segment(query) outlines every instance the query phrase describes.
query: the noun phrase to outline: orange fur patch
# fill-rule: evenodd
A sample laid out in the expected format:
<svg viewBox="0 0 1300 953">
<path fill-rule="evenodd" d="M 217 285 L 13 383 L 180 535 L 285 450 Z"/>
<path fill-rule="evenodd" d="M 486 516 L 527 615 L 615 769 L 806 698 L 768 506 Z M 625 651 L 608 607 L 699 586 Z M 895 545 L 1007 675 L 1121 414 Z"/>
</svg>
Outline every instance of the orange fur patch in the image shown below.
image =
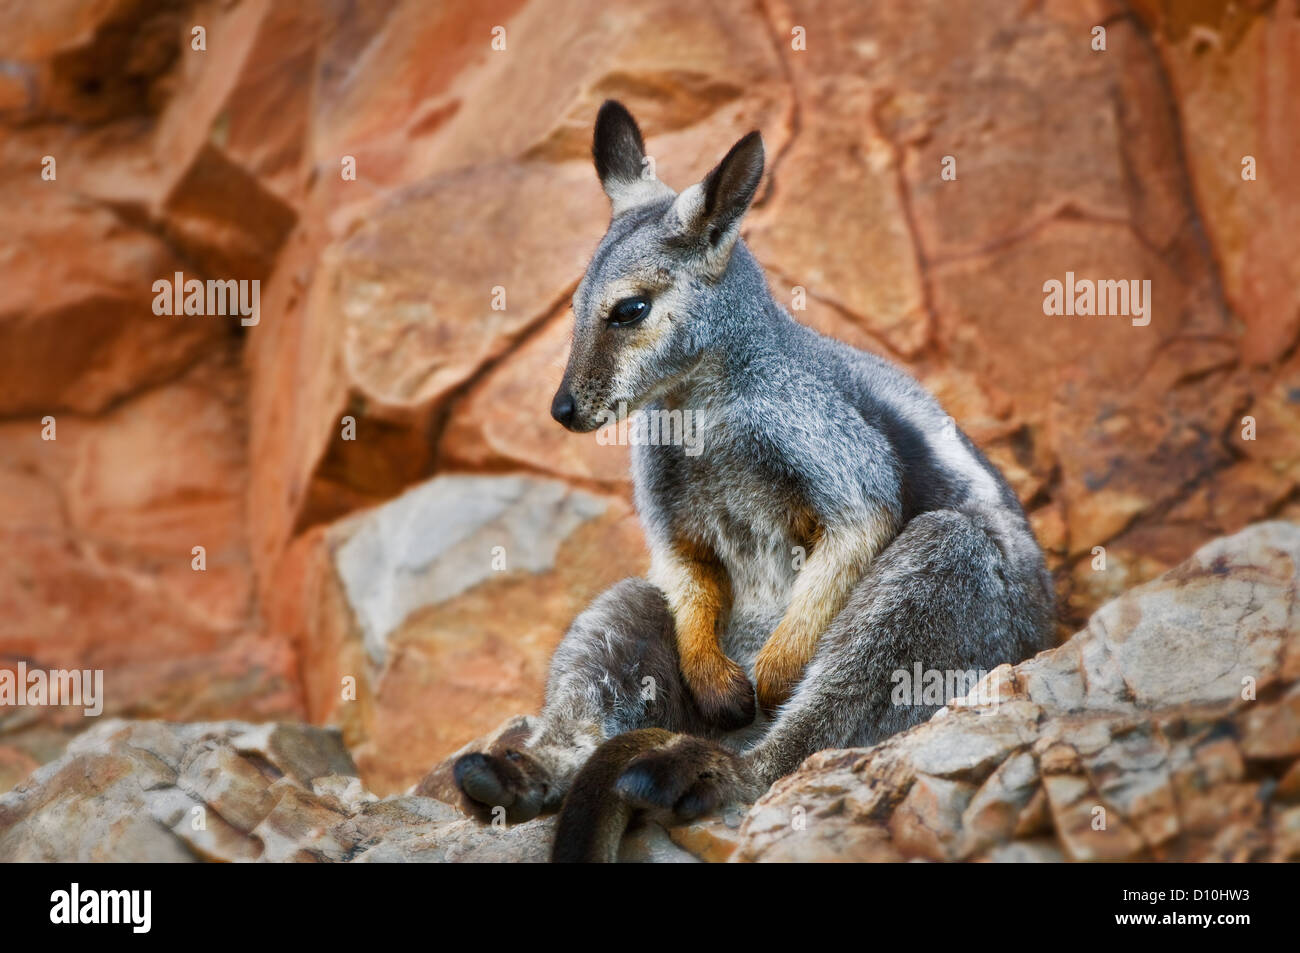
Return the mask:
<svg viewBox="0 0 1300 953">
<path fill-rule="evenodd" d="M 749 682 L 742 669 L 724 653 L 720 643 L 719 624 L 730 605 L 730 583 L 724 567 L 713 554 L 688 541 L 678 541 L 672 548 L 671 556 L 660 564 L 656 580 L 667 594 L 676 624 L 676 641 L 682 675 L 701 707 L 708 710 L 725 707 L 737 694 L 749 692 Z"/>
</svg>

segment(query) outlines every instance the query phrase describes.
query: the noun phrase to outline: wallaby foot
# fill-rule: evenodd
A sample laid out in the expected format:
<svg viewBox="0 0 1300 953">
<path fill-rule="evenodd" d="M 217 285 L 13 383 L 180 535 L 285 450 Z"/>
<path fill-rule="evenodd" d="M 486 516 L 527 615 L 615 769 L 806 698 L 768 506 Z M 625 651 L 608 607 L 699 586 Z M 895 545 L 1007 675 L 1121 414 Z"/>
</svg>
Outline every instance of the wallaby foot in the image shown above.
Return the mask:
<svg viewBox="0 0 1300 953">
<path fill-rule="evenodd" d="M 758 783 L 744 761 L 732 751 L 710 740 L 686 735 L 677 735 L 658 746 L 644 752 L 630 760 L 614 785 L 614 792 L 628 804 L 668 823 L 686 823 L 717 810 L 726 804 L 738 801 L 753 801 L 761 791 Z"/>
<path fill-rule="evenodd" d="M 467 812 L 485 822 L 491 821 L 500 810 L 504 810 L 504 818 L 511 823 L 519 823 L 536 817 L 545 807 L 551 792 L 549 772 L 534 758 L 524 751 L 512 748 L 500 753 L 473 752 L 462 756 L 454 763 L 453 774 L 456 785 L 463 795 L 463 806 Z"/>
<path fill-rule="evenodd" d="M 743 669 L 719 651 L 705 664 L 683 665 L 682 677 L 690 690 L 702 720 L 716 731 L 725 732 L 745 727 L 752 723 L 756 715 L 755 692 Z"/>
<path fill-rule="evenodd" d="M 667 825 L 687 823 L 733 802 L 752 802 L 763 788 L 745 762 L 733 752 L 707 739 L 652 728 L 625 733 L 607 741 L 595 752 L 577 776 L 558 820 L 552 858 L 553 862 L 614 862 L 624 830 L 635 817 L 645 817 Z"/>
<path fill-rule="evenodd" d="M 673 733 L 660 729 L 648 728 L 621 734 L 601 745 L 579 772 L 559 816 L 551 858 L 554 863 L 614 862 L 624 832 L 636 809 L 613 793 L 613 788 L 629 761 L 649 748 L 673 738 Z"/>
<path fill-rule="evenodd" d="M 782 646 L 769 643 L 758 654 L 755 660 L 755 680 L 757 701 L 764 714 L 771 717 L 779 707 L 789 699 L 804 673 L 804 661 L 793 653 L 781 650 Z"/>
</svg>

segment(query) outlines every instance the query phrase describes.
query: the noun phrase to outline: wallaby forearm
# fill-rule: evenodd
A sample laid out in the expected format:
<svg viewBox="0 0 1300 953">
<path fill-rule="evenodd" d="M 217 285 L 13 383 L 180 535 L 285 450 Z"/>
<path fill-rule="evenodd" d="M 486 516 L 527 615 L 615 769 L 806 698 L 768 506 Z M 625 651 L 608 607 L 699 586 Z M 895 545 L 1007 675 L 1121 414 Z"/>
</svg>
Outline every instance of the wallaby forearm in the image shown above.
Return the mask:
<svg viewBox="0 0 1300 953">
<path fill-rule="evenodd" d="M 717 633 L 717 621 L 724 611 L 727 600 L 727 585 L 725 573 L 718 563 L 679 544 L 655 555 L 650 577 L 664 592 L 676 622 L 676 639 L 683 667 L 707 664 L 710 657 L 720 651 Z"/>
<path fill-rule="evenodd" d="M 735 727 L 748 723 L 754 715 L 753 692 L 744 671 L 725 654 L 720 641 L 718 621 L 729 610 L 730 586 L 725 569 L 714 556 L 680 540 L 672 545 L 655 550 L 651 573 L 652 579 L 664 592 L 673 615 L 681 673 L 702 714 L 710 721 Z"/>
<path fill-rule="evenodd" d="M 815 653 L 821 637 L 827 627 L 843 608 L 853 588 L 895 533 L 892 519 L 882 512 L 871 517 L 824 529 L 807 562 L 798 574 L 785 615 L 758 654 L 754 664 L 758 703 L 768 712 L 785 701 Z"/>
</svg>

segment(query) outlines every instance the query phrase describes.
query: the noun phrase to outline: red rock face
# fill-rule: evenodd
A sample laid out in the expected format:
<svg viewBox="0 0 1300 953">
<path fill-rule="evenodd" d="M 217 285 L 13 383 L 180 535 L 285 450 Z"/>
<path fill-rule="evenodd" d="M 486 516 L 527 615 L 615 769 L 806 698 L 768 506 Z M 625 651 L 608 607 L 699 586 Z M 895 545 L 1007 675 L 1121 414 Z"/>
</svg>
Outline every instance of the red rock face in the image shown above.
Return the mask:
<svg viewBox="0 0 1300 953">
<path fill-rule="evenodd" d="M 660 177 L 678 189 L 699 178 L 741 133 L 762 129 L 769 174 L 744 231 L 779 301 L 812 326 L 901 362 L 923 380 L 1014 483 L 1059 581 L 1064 634 L 1104 601 L 1176 564 L 1206 540 L 1268 516 L 1297 516 L 1300 475 L 1300 190 L 1291 167 L 1300 151 L 1300 23 L 1296 2 L 1179 4 L 944 2 L 715 5 L 662 0 L 628 6 L 574 0 L 432 5 L 416 0 L 364 4 L 253 0 L 235 4 L 60 1 L 6 6 L 0 17 L 0 194 L 7 220 L 0 281 L 0 664 L 105 668 L 108 713 L 176 718 L 305 718 L 342 725 L 372 788 L 396 791 L 465 740 L 540 702 L 547 658 L 569 617 L 608 583 L 645 568 L 622 449 L 564 433 L 547 416 L 569 336 L 568 302 L 608 216 L 588 158 L 591 119 L 604 97 L 620 97 L 641 120 Z M 1044 315 L 1043 283 L 1078 276 L 1152 280 L 1152 323 Z M 192 278 L 261 280 L 260 317 L 155 315 L 153 282 L 179 271 Z M 56 710 L 0 714 L 0 786 L 52 755 L 85 720 Z M 442 512 L 464 516 L 460 538 L 402 494 L 429 487 Z M 353 555 L 356 541 L 415 588 L 390 590 Z M 418 532 L 404 549 L 375 532 L 397 514 Z M 1106 24 L 1106 50 L 1090 46 L 1095 25 Z M 514 501 L 479 514 L 482 500 Z"/>
</svg>

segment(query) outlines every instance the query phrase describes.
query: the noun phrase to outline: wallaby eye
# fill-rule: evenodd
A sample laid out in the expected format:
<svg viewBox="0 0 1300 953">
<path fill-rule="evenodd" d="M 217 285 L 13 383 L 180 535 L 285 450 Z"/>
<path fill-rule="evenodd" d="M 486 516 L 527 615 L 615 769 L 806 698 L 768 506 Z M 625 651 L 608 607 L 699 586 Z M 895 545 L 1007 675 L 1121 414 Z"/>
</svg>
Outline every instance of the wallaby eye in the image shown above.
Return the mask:
<svg viewBox="0 0 1300 953">
<path fill-rule="evenodd" d="M 624 327 L 633 325 L 644 319 L 650 313 L 650 302 L 645 296 L 635 296 L 619 300 L 611 309 L 607 318 L 607 325 L 615 327 Z"/>
</svg>

